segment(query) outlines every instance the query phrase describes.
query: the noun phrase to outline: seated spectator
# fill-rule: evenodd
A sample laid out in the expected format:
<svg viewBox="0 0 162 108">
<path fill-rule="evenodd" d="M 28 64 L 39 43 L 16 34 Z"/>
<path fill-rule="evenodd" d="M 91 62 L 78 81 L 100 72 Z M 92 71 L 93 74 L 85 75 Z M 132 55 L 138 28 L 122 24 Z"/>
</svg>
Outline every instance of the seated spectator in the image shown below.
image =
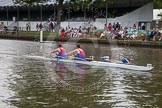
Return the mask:
<svg viewBox="0 0 162 108">
<path fill-rule="evenodd" d="M 156 40 L 159 40 L 161 38 L 161 34 L 158 28 L 156 31 Z"/>
<path fill-rule="evenodd" d="M 156 34 L 156 30 L 154 28 L 153 31 L 151 33 L 150 38 L 154 38 L 152 39 L 155 40 Z M 149 38 L 149 40 L 150 40 L 150 39 Z"/>
<path fill-rule="evenodd" d="M 104 37 L 106 37 L 107 39 L 106 34 L 107 34 L 106 31 L 103 31 L 100 36 L 100 40 L 101 39 Z"/>
<path fill-rule="evenodd" d="M 61 35 L 61 37 L 63 40 L 65 36 L 65 32 L 62 31 L 60 37 Z"/>
<path fill-rule="evenodd" d="M 61 32 L 60 36 L 63 40 L 65 36 L 65 32 L 64 27 L 61 31 Z"/>
<path fill-rule="evenodd" d="M 106 24 L 105 23 L 104 30 L 107 31 L 107 29 L 108 29 Z"/>
<path fill-rule="evenodd" d="M 111 23 L 109 23 L 108 28 L 109 31 L 112 31 L 113 28 Z"/>
<path fill-rule="evenodd" d="M 143 39 L 143 41 L 146 40 L 150 41 L 151 35 L 151 31 L 147 30 L 146 33 L 145 39 Z"/>
</svg>

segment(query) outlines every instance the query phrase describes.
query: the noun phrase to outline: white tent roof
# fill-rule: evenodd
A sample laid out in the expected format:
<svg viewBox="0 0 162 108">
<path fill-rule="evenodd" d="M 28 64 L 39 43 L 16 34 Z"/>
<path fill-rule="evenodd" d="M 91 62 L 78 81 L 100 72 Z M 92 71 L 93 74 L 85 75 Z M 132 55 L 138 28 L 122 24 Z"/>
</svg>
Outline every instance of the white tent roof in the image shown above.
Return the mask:
<svg viewBox="0 0 162 108">
<path fill-rule="evenodd" d="M 14 6 L 15 5 L 12 0 L 0 0 L 0 7 L 9 6 Z"/>
<path fill-rule="evenodd" d="M 17 6 L 19 4 L 14 4 L 13 0 L 0 0 L 0 7 L 11 6 Z M 55 0 L 51 0 L 45 3 L 39 3 L 37 4 L 48 5 L 53 5 L 55 2 Z"/>
</svg>

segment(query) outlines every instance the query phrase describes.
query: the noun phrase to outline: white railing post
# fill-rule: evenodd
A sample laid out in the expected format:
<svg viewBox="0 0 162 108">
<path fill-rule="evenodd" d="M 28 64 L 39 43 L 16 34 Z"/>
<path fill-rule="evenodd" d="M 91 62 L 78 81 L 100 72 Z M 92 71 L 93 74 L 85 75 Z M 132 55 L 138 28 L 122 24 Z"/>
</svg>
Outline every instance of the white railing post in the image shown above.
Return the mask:
<svg viewBox="0 0 162 108">
<path fill-rule="evenodd" d="M 41 30 L 40 33 L 40 41 L 42 44 L 43 40 L 43 30 Z"/>
</svg>

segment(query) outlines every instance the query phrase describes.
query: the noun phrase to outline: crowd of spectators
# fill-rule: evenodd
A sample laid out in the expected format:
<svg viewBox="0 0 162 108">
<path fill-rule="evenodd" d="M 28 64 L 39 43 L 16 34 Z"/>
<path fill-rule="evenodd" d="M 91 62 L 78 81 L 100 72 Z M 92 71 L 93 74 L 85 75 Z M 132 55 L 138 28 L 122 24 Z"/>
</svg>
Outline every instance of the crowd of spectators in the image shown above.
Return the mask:
<svg viewBox="0 0 162 108">
<path fill-rule="evenodd" d="M 109 23 L 107 26 L 105 23 L 104 28 L 104 30 L 100 30 L 96 27 L 91 24 L 89 26 L 85 27 L 73 28 L 69 27 L 63 28 L 60 30 L 60 35 L 63 39 L 66 36 L 69 38 L 76 38 L 80 37 L 84 38 L 89 37 L 96 37 L 102 39 L 104 38 L 109 39 L 132 39 L 130 40 L 140 39 L 144 41 L 148 40 L 149 42 L 150 40 L 157 41 L 155 40 L 161 41 L 162 39 L 161 31 L 158 29 L 149 30 L 145 30 L 145 25 L 143 25 L 140 27 L 136 27 L 135 23 L 133 26 L 134 27 L 126 28 L 128 27 L 123 28 L 121 24 L 118 22 L 114 23 Z M 63 33 L 65 36 L 62 36 Z"/>
<path fill-rule="evenodd" d="M 17 33 L 17 29 L 18 30 L 16 26 L 12 27 L 14 28 L 9 28 L 3 23 L 5 22 L 0 22 L 0 34 L 9 34 L 7 33 L 12 34 L 13 34 Z"/>
<path fill-rule="evenodd" d="M 40 23 L 35 24 L 37 25 L 35 26 L 37 31 L 39 31 L 43 29 L 46 31 L 54 32 L 54 30 L 57 24 L 54 22 L 51 21 L 44 24 Z"/>
<path fill-rule="evenodd" d="M 103 39 L 103 38 L 110 39 L 141 39 L 144 41 L 162 41 L 162 30 L 156 29 L 150 30 L 146 30 L 145 24 L 142 24 L 139 28 L 138 26 L 137 28 L 135 23 L 132 27 L 126 28 L 128 27 L 123 28 L 121 24 L 118 22 L 114 22 L 116 23 L 109 23 L 108 25 L 106 24 L 104 25 L 104 29 L 102 30 L 97 28 L 97 27 L 90 23 L 88 26 L 81 26 L 78 28 L 69 27 L 63 28 L 60 29 L 59 34 L 60 37 L 63 38 L 67 37 L 68 38 L 84 38 L 91 37 Z M 43 30 L 42 29 L 47 31 L 54 32 L 57 25 L 57 24 L 51 21 L 48 21 L 50 22 L 44 24 L 40 23 L 37 23 L 36 26 L 35 25 L 37 31 Z M 0 33 L 7 33 L 11 31 L 9 29 L 7 26 L 5 26 L 3 22 L 0 22 Z M 26 30 L 29 31 L 31 30 L 31 26 L 30 23 L 26 23 Z M 17 27 L 14 27 L 14 28 L 11 32 L 13 32 L 17 31 Z"/>
<path fill-rule="evenodd" d="M 153 29 L 151 32 L 151 30 L 147 30 L 145 37 L 143 40 L 148 40 L 149 42 L 152 38 L 153 41 L 161 41 L 162 39 L 162 30 L 157 29 Z"/>
<path fill-rule="evenodd" d="M 151 41 L 149 40 L 157 41 L 155 40 L 161 41 L 162 39 L 162 31 L 158 30 L 160 29 L 146 30 L 146 28 L 145 24 L 143 24 L 137 28 L 135 24 L 134 23 L 133 27 L 127 28 L 128 27 L 123 28 L 119 22 L 115 23 L 113 25 L 110 23 L 109 22 L 108 27 L 105 23 L 104 31 L 101 33 L 100 38 L 107 37 L 105 38 L 112 39 L 142 39 L 144 42 L 144 40 L 147 41 L 145 40 Z"/>
<path fill-rule="evenodd" d="M 94 25 L 90 25 L 86 27 L 84 27 L 80 26 L 79 28 L 67 27 L 65 29 L 63 28 L 60 29 L 60 36 L 62 37 L 61 33 L 62 35 L 63 31 L 65 35 L 67 38 L 78 38 L 83 37 L 81 38 L 91 37 L 92 30 L 93 31 L 97 31 L 97 27 L 93 26 Z"/>
</svg>

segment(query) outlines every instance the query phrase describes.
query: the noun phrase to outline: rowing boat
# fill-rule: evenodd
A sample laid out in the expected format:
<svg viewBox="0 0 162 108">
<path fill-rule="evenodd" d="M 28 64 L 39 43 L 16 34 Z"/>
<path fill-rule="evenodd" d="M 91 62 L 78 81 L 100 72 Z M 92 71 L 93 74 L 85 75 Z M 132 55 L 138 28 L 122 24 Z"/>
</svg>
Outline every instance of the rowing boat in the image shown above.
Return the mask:
<svg viewBox="0 0 162 108">
<path fill-rule="evenodd" d="M 94 61 L 83 61 L 77 60 L 63 59 L 53 58 L 49 58 L 41 56 L 30 56 L 26 55 L 22 57 L 24 57 L 30 59 L 38 60 L 49 61 L 63 62 L 67 63 L 71 63 L 75 64 L 73 63 L 80 64 L 89 65 L 102 67 L 106 67 L 109 68 L 107 67 L 119 68 L 131 70 L 140 71 L 151 71 L 153 69 L 152 64 L 147 64 L 147 66 L 129 65 L 131 64 L 114 63 L 110 62 Z"/>
</svg>

